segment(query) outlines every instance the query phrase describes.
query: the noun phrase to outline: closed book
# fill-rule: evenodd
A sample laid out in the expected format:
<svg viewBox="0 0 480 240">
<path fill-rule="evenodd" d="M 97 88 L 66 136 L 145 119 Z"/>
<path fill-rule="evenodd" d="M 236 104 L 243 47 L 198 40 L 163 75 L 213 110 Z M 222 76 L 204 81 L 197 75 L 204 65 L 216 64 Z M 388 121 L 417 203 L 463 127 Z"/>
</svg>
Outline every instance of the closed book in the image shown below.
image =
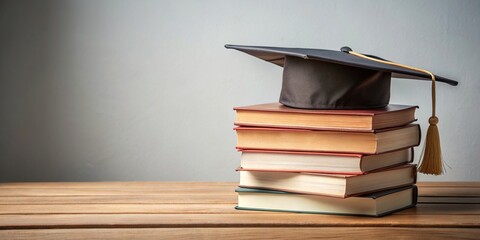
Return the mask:
<svg viewBox="0 0 480 240">
<path fill-rule="evenodd" d="M 311 129 L 330 130 L 359 131 L 369 131 L 406 125 L 415 121 L 415 114 L 416 106 L 398 105 L 391 104 L 383 108 L 375 109 L 349 110 L 315 110 L 291 108 L 278 103 L 263 104 L 233 108 L 236 112 L 236 117 L 235 124 L 241 126 L 268 127 Z"/>
<path fill-rule="evenodd" d="M 361 175 L 324 174 L 305 172 L 264 171 L 264 170 L 238 169 L 240 173 L 240 187 L 268 189 L 275 190 L 298 193 L 312 194 L 344 198 L 384 190 L 411 185 L 416 182 L 416 165 L 410 164 L 409 164 Z"/>
<path fill-rule="evenodd" d="M 237 135 L 237 149 L 243 149 L 283 150 L 286 151 L 307 151 L 330 152 L 348 153 L 377 154 L 415 146 L 420 143 L 420 130 L 419 125 L 412 124 L 406 126 L 366 132 L 332 131 L 296 129 L 265 128 L 245 127 L 239 127 L 235 128 Z"/>
<path fill-rule="evenodd" d="M 409 163 L 413 161 L 413 148 L 407 148 L 394 151 L 374 155 L 339 153 L 305 152 L 277 151 L 271 150 L 243 150 L 241 154 L 241 168 L 249 169 L 278 171 L 301 172 L 334 173 L 339 174 L 358 175 L 377 170 Z"/>
<path fill-rule="evenodd" d="M 238 198 L 238 204 L 236 209 L 243 210 L 275 211 L 288 212 L 330 214 L 372 216 L 379 217 L 415 206 L 417 202 L 417 189 L 415 185 L 410 186 L 383 191 L 368 194 L 339 200 L 339 199 L 330 197 L 314 195 L 289 193 L 285 192 L 268 190 L 243 188 L 237 188 Z"/>
</svg>

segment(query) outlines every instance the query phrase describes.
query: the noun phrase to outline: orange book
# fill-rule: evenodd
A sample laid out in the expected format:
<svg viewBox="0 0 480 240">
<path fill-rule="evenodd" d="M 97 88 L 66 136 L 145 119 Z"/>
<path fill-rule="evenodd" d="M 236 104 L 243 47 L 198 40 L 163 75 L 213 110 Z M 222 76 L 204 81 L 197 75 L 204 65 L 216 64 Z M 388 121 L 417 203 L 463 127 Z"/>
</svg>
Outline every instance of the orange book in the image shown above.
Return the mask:
<svg viewBox="0 0 480 240">
<path fill-rule="evenodd" d="M 273 150 L 296 151 L 332 152 L 345 153 L 378 154 L 405 148 L 416 146 L 420 143 L 420 125 L 412 124 L 406 126 L 366 132 L 336 131 L 307 130 L 301 129 L 262 128 L 248 127 L 239 127 L 235 128 L 237 135 L 237 149 L 254 149 Z"/>
<path fill-rule="evenodd" d="M 235 125 L 242 126 L 265 127 L 292 128 L 326 130 L 361 131 L 369 131 L 406 125 L 415 121 L 415 114 L 416 106 L 397 105 L 391 104 L 384 108 L 364 110 L 321 110 L 299 109 L 287 107 L 279 103 L 270 103 L 234 108 L 236 115 Z"/>
</svg>

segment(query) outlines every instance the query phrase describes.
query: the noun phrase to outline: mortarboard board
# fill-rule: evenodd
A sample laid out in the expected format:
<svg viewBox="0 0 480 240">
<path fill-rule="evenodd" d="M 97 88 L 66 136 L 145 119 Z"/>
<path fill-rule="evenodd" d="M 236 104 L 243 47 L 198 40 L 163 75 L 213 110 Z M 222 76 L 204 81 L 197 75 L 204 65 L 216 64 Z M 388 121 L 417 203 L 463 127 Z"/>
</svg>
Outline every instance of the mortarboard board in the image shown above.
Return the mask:
<svg viewBox="0 0 480 240">
<path fill-rule="evenodd" d="M 225 45 L 226 48 L 238 50 L 272 63 L 283 67 L 283 80 L 279 102 L 289 107 L 311 109 L 357 109 L 380 108 L 388 105 L 390 97 L 390 83 L 392 77 L 432 80 L 428 74 L 355 56 L 346 52 L 320 49 L 288 48 L 251 46 Z M 435 80 L 457 86 L 458 82 L 437 75 Z M 372 56 L 378 59 L 383 59 Z"/>
<path fill-rule="evenodd" d="M 235 49 L 264 60 L 283 67 L 283 80 L 279 102 L 290 107 L 312 109 L 364 109 L 385 107 L 389 103 L 391 78 L 406 78 L 432 81 L 432 116 L 429 120 L 430 125 L 428 129 L 422 163 L 419 168 L 420 172 L 437 175 L 443 173 L 439 135 L 437 125 L 438 121 L 435 110 L 435 82 L 437 81 L 456 86 L 459 82 L 442 77 L 425 70 L 393 62 L 371 55 L 356 53 L 348 47 L 344 47 L 339 51 L 319 49 L 291 48 L 231 45 L 224 45 L 229 49 Z"/>
</svg>

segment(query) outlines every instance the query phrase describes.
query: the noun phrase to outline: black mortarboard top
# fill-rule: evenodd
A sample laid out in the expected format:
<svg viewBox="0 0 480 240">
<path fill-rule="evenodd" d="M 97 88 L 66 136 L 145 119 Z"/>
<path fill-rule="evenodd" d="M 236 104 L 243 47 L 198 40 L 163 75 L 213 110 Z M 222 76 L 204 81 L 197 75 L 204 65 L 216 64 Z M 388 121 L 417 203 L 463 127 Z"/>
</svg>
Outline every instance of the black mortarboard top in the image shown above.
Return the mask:
<svg viewBox="0 0 480 240">
<path fill-rule="evenodd" d="M 342 48 L 342 51 L 338 51 L 319 49 L 290 48 L 254 46 L 225 45 L 226 48 L 238 50 L 272 63 L 283 67 L 283 81 L 279 102 L 285 105 L 296 108 L 315 109 L 357 109 L 380 108 L 388 105 L 390 97 L 390 83 L 392 77 L 399 78 L 422 79 L 431 81 L 431 76 L 425 73 L 362 58 L 348 53 L 349 48 Z M 447 83 L 456 86 L 458 82 L 436 75 L 436 81 Z M 373 58 L 382 59 L 371 55 L 365 55 Z"/>
</svg>

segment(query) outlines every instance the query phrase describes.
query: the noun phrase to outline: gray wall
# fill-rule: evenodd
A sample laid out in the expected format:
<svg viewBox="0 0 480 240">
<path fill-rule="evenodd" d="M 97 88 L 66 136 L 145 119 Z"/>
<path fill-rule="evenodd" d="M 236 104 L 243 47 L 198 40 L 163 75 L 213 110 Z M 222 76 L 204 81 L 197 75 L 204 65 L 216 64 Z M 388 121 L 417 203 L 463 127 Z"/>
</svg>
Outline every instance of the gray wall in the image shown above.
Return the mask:
<svg viewBox="0 0 480 240">
<path fill-rule="evenodd" d="M 282 68 L 222 47 L 225 43 L 337 49 L 346 44 L 358 51 L 377 55 L 400 62 L 429 69 L 440 75 L 456 79 L 462 83 L 457 87 L 438 85 L 438 111 L 444 157 L 450 167 L 446 175 L 440 177 L 420 176 L 420 180 L 480 180 L 480 96 L 480 1 L 211 1 L 0 1 L 0 181 L 86 181 L 109 180 L 185 180 L 237 181 L 235 170 L 240 158 L 234 148 L 236 141 L 233 130 L 234 106 L 278 101 Z M 419 105 L 418 117 L 424 131 L 430 111 L 430 82 L 393 80 L 391 103 Z"/>
</svg>

